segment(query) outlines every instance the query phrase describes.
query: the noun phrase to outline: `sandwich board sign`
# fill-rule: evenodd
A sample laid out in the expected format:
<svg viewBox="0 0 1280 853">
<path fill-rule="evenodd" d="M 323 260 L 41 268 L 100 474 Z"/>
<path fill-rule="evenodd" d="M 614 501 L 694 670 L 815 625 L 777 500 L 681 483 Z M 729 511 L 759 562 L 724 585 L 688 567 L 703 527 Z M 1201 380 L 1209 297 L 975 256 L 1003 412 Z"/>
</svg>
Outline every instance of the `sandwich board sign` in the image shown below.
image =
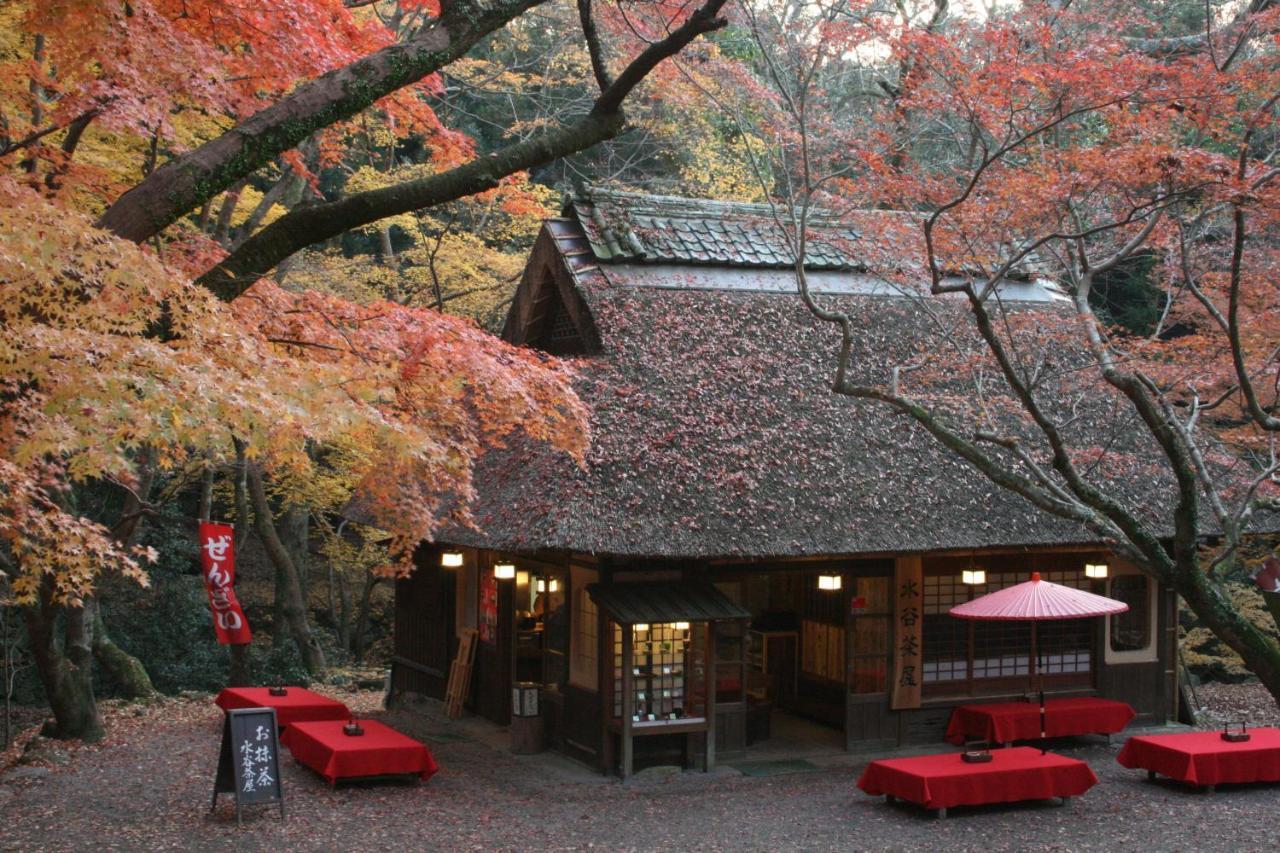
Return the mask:
<svg viewBox="0 0 1280 853">
<path fill-rule="evenodd" d="M 279 769 L 279 746 L 277 734 L 276 711 L 272 708 L 246 708 L 227 711 L 225 716 L 220 754 L 211 808 L 216 807 L 219 793 L 232 793 L 235 800 L 237 824 L 242 822 L 242 807 L 248 805 L 279 805 L 281 818 L 285 818 L 284 801 Z"/>
</svg>

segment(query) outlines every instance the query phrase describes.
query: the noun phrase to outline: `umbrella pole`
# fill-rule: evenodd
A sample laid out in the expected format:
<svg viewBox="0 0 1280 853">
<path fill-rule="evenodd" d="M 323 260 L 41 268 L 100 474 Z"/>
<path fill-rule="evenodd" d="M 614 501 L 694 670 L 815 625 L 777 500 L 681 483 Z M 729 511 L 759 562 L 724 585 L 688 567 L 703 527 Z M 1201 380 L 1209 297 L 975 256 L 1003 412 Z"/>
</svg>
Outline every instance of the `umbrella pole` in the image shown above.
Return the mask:
<svg viewBox="0 0 1280 853">
<path fill-rule="evenodd" d="M 1042 750 L 1042 754 L 1047 753 L 1046 736 L 1046 710 L 1043 677 L 1043 667 L 1040 660 L 1040 650 L 1038 642 L 1038 622 L 1033 619 L 1031 629 L 1032 653 L 1032 660 L 1031 664 L 1033 677 L 1038 683 L 1038 691 L 1040 718 L 1040 735 Z"/>
</svg>

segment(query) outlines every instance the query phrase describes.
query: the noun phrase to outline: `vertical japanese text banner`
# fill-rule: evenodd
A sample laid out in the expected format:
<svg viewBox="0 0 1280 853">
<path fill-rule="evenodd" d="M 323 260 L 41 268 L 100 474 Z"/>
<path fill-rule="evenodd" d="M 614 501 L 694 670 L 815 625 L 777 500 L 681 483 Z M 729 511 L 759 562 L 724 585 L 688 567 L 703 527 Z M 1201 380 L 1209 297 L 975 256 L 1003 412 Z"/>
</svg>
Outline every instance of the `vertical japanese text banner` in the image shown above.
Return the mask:
<svg viewBox="0 0 1280 853">
<path fill-rule="evenodd" d="M 923 611 L 923 582 L 922 561 L 919 556 L 897 557 L 895 564 L 894 601 L 895 635 L 893 681 L 891 696 L 891 709 L 918 709 L 921 704 Z"/>
<path fill-rule="evenodd" d="M 251 632 L 233 587 L 235 574 L 234 555 L 234 531 L 232 525 L 201 521 L 199 527 L 202 575 L 210 601 L 216 635 L 220 644 L 247 644 L 251 642 Z"/>
</svg>

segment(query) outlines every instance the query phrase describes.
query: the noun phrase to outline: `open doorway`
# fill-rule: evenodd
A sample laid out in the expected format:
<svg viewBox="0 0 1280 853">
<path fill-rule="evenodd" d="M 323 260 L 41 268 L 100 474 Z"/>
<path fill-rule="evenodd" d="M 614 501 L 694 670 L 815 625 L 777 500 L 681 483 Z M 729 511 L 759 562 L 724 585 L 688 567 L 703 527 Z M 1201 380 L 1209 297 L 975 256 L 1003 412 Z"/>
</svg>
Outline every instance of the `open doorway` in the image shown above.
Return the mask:
<svg viewBox="0 0 1280 853">
<path fill-rule="evenodd" d="M 749 572 L 719 586 L 752 614 L 740 638 L 722 638 L 721 646 L 740 641 L 744 649 L 745 688 L 742 693 L 743 755 L 752 760 L 824 754 L 843 750 L 847 695 L 846 678 L 846 610 L 842 579 L 836 569 Z M 731 658 L 725 648 L 718 648 L 719 660 Z"/>
</svg>

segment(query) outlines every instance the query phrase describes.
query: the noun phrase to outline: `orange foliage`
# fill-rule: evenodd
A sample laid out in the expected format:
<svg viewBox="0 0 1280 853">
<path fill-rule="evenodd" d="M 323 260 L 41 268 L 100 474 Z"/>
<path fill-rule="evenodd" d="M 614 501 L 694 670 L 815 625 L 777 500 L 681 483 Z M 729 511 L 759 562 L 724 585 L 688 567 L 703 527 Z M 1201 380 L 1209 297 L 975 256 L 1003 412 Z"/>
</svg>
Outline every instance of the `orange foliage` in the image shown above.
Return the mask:
<svg viewBox="0 0 1280 853">
<path fill-rule="evenodd" d="M 108 530 L 77 515 L 62 499 L 70 485 L 91 479 L 134 484 L 140 452 L 167 469 L 227 462 L 235 438 L 247 443 L 250 455 L 279 476 L 307 478 L 316 464 L 309 450 L 337 442 L 362 448 L 344 457 L 351 482 L 363 482 L 400 542 L 409 545 L 432 535 L 443 496 L 468 497 L 471 466 L 477 455 L 518 429 L 580 457 L 587 441 L 583 408 L 567 384 L 567 374 L 554 362 L 508 346 L 459 319 L 389 304 L 358 306 L 333 297 L 288 294 L 263 282 L 230 307 L 164 266 L 150 252 L 93 228 L 88 217 L 61 208 L 11 180 L 0 179 L 0 410 L 0 474 L 9 485 L 0 507 L 0 532 L 15 562 L 14 592 L 19 601 L 32 601 L 43 578 L 52 577 L 59 601 L 73 602 L 92 590 L 97 572 L 110 567 L 141 578 L 140 556 L 116 547 Z"/>
</svg>

